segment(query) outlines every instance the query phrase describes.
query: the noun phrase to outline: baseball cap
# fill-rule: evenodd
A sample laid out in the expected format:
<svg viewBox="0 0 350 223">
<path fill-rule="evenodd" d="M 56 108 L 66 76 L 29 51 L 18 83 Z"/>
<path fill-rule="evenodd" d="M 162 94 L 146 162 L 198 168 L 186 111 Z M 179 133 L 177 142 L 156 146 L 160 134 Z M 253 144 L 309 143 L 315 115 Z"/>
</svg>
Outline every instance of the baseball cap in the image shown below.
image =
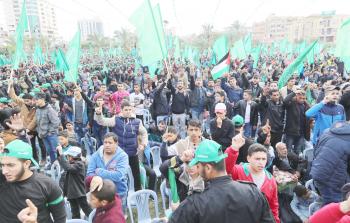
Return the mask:
<svg viewBox="0 0 350 223">
<path fill-rule="evenodd" d="M 215 111 L 226 111 L 226 105 L 223 103 L 217 103 L 215 106 Z"/>
<path fill-rule="evenodd" d="M 0 103 L 5 103 L 3 104 L 7 103 L 10 103 L 11 101 L 11 100 L 5 97 L 1 97 L 0 99 Z"/>
<path fill-rule="evenodd" d="M 210 163 L 208 162 L 213 162 L 217 163 L 226 158 L 227 154 L 222 153 L 221 149 L 221 145 L 216 142 L 215 141 L 206 139 L 201 142 L 195 152 L 195 157 L 189 164 L 190 167 L 195 165 L 199 162 Z"/>
<path fill-rule="evenodd" d="M 21 140 L 17 139 L 12 141 L 4 147 L 4 152 L 0 154 L 0 157 L 8 156 L 9 157 L 13 157 L 21 159 L 31 160 L 32 164 L 37 167 L 39 167 L 38 163 L 34 160 L 32 151 L 32 147 L 27 143 L 26 143 Z"/>
<path fill-rule="evenodd" d="M 232 123 L 233 121 L 234 126 L 238 126 L 236 127 L 241 126 L 244 124 L 244 118 L 242 116 L 238 115 L 234 116 L 232 119 Z"/>
<path fill-rule="evenodd" d="M 68 155 L 73 157 L 77 157 L 81 155 L 82 151 L 81 148 L 80 148 L 76 146 L 72 146 L 70 147 L 69 147 L 67 151 L 64 152 L 64 155 Z"/>
<path fill-rule="evenodd" d="M 325 93 L 328 92 L 335 90 L 339 90 L 341 89 L 337 86 L 334 85 L 330 85 L 325 87 L 324 88 Z"/>
<path fill-rule="evenodd" d="M 35 95 L 35 99 L 46 99 L 46 94 L 44 93 L 38 92 L 40 93 L 36 93 Z"/>
</svg>

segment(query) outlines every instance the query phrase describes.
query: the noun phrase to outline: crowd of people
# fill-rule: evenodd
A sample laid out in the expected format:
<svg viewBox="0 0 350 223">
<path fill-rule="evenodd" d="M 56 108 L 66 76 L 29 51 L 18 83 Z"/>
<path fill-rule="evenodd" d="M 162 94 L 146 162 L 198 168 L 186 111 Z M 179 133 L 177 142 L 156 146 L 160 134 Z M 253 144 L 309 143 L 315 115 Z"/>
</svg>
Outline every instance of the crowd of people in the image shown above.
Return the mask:
<svg viewBox="0 0 350 223">
<path fill-rule="evenodd" d="M 250 56 L 244 60 L 233 60 L 230 65 L 230 72 L 215 80 L 211 78 L 209 57 L 201 56 L 199 66 L 187 60 L 170 60 L 152 74 L 146 66 L 138 68 L 136 59 L 131 56 L 100 58 L 96 56 L 86 56 L 81 59 L 78 80 L 74 83 L 65 81 L 64 73 L 55 71 L 55 64 L 35 65 L 30 61 L 14 71 L 10 66 L 0 66 L 0 153 L 1 172 L 0 177 L 0 220 L 6 222 L 65 222 L 69 213 L 75 219 L 87 218 L 93 212 L 92 223 L 126 222 L 131 171 L 135 191 L 146 189 L 158 192 L 160 182 L 164 180 L 171 195 L 171 213 L 158 221 L 171 222 L 245 222 L 249 223 L 276 222 L 308 222 L 312 223 L 350 222 L 348 215 L 350 209 L 349 186 L 350 130 L 350 81 L 343 62 L 323 51 L 311 65 L 305 62 L 303 68 L 291 76 L 285 86 L 278 88 L 278 81 L 290 61 L 285 54 L 261 55 L 257 67 L 253 68 L 254 61 Z M 63 170 L 58 183 L 45 174 L 56 164 Z M 150 151 L 155 147 L 159 147 L 160 168 L 154 168 L 156 154 Z M 66 212 L 65 203 L 69 203 L 71 213 Z M 146 173 L 146 180 L 141 173 L 143 169 Z"/>
</svg>

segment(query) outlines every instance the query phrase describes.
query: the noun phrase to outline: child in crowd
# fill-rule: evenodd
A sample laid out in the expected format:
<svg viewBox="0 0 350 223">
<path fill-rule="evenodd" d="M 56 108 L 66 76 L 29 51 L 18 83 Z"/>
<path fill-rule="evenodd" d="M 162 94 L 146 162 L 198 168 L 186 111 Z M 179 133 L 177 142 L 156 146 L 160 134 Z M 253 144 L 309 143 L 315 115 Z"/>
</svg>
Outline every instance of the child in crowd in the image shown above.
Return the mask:
<svg viewBox="0 0 350 223">
<path fill-rule="evenodd" d="M 85 181 L 84 181 L 86 173 L 86 168 L 85 164 L 81 159 L 81 148 L 74 146 L 70 146 L 64 153 L 62 147 L 57 147 L 58 158 L 57 158 L 61 166 L 66 172 L 63 189 L 64 197 L 65 195 L 70 203 L 72 215 L 72 219 L 80 219 L 80 207 L 85 214 L 85 216 L 89 216 L 90 212 L 92 211 L 90 207 L 87 202 L 85 188 Z M 63 156 L 67 156 L 67 160 L 65 157 Z"/>
<path fill-rule="evenodd" d="M 160 149 L 160 155 L 163 163 L 166 160 L 170 159 L 173 156 L 169 156 L 168 153 L 168 148 L 172 145 L 176 143 L 178 141 L 179 137 L 178 133 L 174 127 L 168 127 L 167 132 L 164 133 L 162 137 L 163 142 L 162 143 Z"/>
<path fill-rule="evenodd" d="M 309 218 L 309 206 L 314 202 L 318 201 L 319 199 L 319 195 L 312 191 L 308 190 L 305 186 L 301 185 L 297 185 L 294 189 L 294 195 L 293 199 L 291 203 L 291 207 L 295 214 L 299 216 L 300 219 L 304 221 L 305 220 Z M 320 208 L 322 204 L 320 203 L 319 209 Z"/>
<path fill-rule="evenodd" d="M 91 193 L 90 194 L 89 202 L 92 208 L 96 208 L 96 212 L 93 218 L 93 223 L 125 223 L 125 219 L 123 214 L 121 200 L 117 194 L 115 193 L 116 189 L 115 188 L 115 184 L 110 180 L 102 180 L 102 178 L 95 176 L 96 177 L 91 177 L 87 179 L 87 185 L 90 189 Z"/>
</svg>

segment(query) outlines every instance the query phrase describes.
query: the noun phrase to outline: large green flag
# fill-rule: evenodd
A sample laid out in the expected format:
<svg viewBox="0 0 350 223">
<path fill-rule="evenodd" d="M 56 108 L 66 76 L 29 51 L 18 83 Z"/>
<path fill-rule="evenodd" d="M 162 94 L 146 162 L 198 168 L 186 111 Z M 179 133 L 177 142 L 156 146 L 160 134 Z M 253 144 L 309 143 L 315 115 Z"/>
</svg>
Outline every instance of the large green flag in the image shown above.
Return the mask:
<svg viewBox="0 0 350 223">
<path fill-rule="evenodd" d="M 167 46 L 168 48 L 166 41 L 165 33 L 163 25 L 163 21 L 161 13 L 160 6 L 158 3 L 153 9 L 155 24 L 156 22 L 156 27 L 158 31 L 157 33 L 158 33 L 161 45 L 163 56 L 163 58 L 167 58 L 168 55 L 168 51 Z"/>
<path fill-rule="evenodd" d="M 40 46 L 40 44 L 38 41 L 35 46 L 34 56 L 33 60 L 34 58 L 34 63 L 38 65 L 43 65 L 45 62 L 44 56 L 43 55 L 42 50 Z"/>
<path fill-rule="evenodd" d="M 80 45 L 80 31 L 79 29 L 69 44 L 69 48 L 67 54 L 67 60 L 69 67 L 69 71 L 66 71 L 65 74 L 65 78 L 63 78 L 67 81 L 76 83 L 75 82 L 78 80 L 78 70 L 80 59 L 81 52 Z"/>
<path fill-rule="evenodd" d="M 175 46 L 174 57 L 175 59 L 179 59 L 181 57 L 180 46 L 179 39 L 177 36 L 175 39 Z"/>
<path fill-rule="evenodd" d="M 233 48 L 231 48 L 231 55 L 233 58 L 244 59 L 248 56 L 248 53 L 246 52 L 244 43 L 243 39 L 239 39 L 241 40 L 236 41 Z"/>
<path fill-rule="evenodd" d="M 259 58 L 260 58 L 261 46 L 257 46 L 259 47 L 254 48 L 251 53 L 252 57 L 254 61 L 253 68 L 256 68 L 258 64 Z"/>
<path fill-rule="evenodd" d="M 23 0 L 21 15 L 18 22 L 16 30 L 16 49 L 14 57 L 13 65 L 13 69 L 18 69 L 18 67 L 21 61 L 24 61 L 25 54 L 24 49 L 23 42 L 25 29 L 26 31 L 28 28 L 28 22 L 27 17 L 25 0 Z"/>
<path fill-rule="evenodd" d="M 303 63 L 303 62 L 306 58 L 309 52 L 313 49 L 317 42 L 317 40 L 316 40 L 299 55 L 284 71 L 279 79 L 278 83 L 278 87 L 279 89 L 283 87 L 287 82 L 289 78 L 293 75 L 294 71 L 298 69 Z"/>
<path fill-rule="evenodd" d="M 245 52 L 247 56 L 248 55 L 251 53 L 252 47 L 252 37 L 251 33 L 247 35 L 246 35 L 243 40 Z"/>
<path fill-rule="evenodd" d="M 228 41 L 226 36 L 224 35 L 220 37 L 214 42 L 213 49 L 213 50 L 216 56 L 216 60 L 218 61 L 220 60 L 227 54 L 228 50 Z"/>
<path fill-rule="evenodd" d="M 55 56 L 56 62 L 55 60 L 56 67 L 56 71 L 63 72 L 69 71 L 69 66 L 67 62 L 64 54 L 62 50 L 59 48 L 56 53 L 55 51 Z"/>
<path fill-rule="evenodd" d="M 148 65 L 153 64 L 158 61 L 166 58 L 167 53 L 164 35 L 161 18 L 160 11 L 155 14 L 153 11 L 149 0 L 145 0 L 141 6 L 133 13 L 129 20 L 135 26 L 138 38 L 138 44 L 143 64 Z"/>
<path fill-rule="evenodd" d="M 336 39 L 336 46 L 335 55 L 341 59 L 344 63 L 345 67 L 348 72 L 350 71 L 350 43 L 349 45 L 350 39 L 350 18 L 343 22 L 342 24 L 338 29 Z"/>
</svg>

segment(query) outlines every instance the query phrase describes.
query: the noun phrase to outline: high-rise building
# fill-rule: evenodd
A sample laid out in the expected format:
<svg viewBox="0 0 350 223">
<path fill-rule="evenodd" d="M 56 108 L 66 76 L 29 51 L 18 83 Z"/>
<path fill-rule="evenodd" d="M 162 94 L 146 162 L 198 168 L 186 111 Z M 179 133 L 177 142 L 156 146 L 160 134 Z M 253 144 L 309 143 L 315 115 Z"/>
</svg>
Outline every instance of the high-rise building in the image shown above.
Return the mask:
<svg viewBox="0 0 350 223">
<path fill-rule="evenodd" d="M 337 15 L 334 10 L 327 12 L 323 12 L 318 15 L 313 15 L 305 17 L 287 17 L 281 16 L 271 15 L 265 19 L 265 21 L 253 24 L 252 31 L 252 37 L 254 42 L 270 43 L 286 39 L 290 42 L 294 43 L 299 42 L 305 40 L 310 41 L 318 39 L 322 42 L 329 44 L 335 44 L 336 40 L 336 33 L 338 28 L 344 20 L 350 16 L 348 15 Z"/>
<path fill-rule="evenodd" d="M 91 19 L 87 20 L 82 20 L 78 21 L 78 26 L 80 30 L 82 39 L 85 40 L 90 36 L 96 35 L 97 36 L 102 36 L 104 35 L 103 28 L 103 24 L 100 20 L 96 19 Z"/>
<path fill-rule="evenodd" d="M 26 33 L 27 34 L 33 37 L 37 37 L 44 36 L 50 38 L 57 37 L 57 32 L 56 17 L 55 10 L 53 6 L 50 2 L 50 0 L 26 0 L 26 8 L 28 24 L 28 29 Z M 0 3 L 2 3 L 1 12 L 5 21 L 3 23 L 3 28 L 6 32 L 10 33 L 14 33 L 16 29 L 17 25 L 21 12 L 23 0 L 0 0 Z"/>
</svg>

